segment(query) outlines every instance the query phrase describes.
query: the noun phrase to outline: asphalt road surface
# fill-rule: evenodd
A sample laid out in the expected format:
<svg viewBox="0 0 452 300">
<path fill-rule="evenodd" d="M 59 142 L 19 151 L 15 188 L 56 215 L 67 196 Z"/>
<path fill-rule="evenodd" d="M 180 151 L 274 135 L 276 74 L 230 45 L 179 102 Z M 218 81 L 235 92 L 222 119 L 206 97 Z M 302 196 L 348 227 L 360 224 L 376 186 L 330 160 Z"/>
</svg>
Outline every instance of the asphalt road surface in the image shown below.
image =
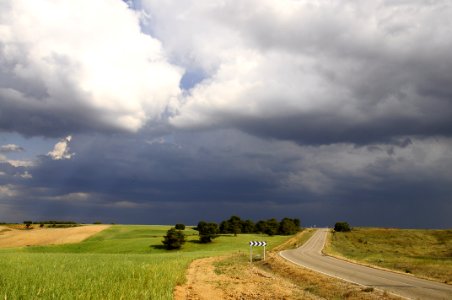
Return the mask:
<svg viewBox="0 0 452 300">
<path fill-rule="evenodd" d="M 292 250 L 286 250 L 279 253 L 282 257 L 294 263 L 322 273 L 355 283 L 384 290 L 411 299 L 452 299 L 452 286 L 445 284 L 417 278 L 413 276 L 396 273 L 368 267 L 348 262 L 328 256 L 323 255 L 321 252 L 325 243 L 328 229 L 319 229 L 314 234 L 304 245 L 299 248 Z"/>
</svg>

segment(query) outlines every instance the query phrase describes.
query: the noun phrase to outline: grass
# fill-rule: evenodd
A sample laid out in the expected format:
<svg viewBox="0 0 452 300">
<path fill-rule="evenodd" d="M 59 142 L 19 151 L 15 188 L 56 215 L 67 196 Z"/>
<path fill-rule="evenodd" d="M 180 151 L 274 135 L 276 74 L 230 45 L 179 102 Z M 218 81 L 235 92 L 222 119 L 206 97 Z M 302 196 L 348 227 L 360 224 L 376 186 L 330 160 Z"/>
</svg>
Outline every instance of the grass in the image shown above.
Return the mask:
<svg viewBox="0 0 452 300">
<path fill-rule="evenodd" d="M 122 254 L 87 254 L 45 253 L 21 254 L 10 253 L 0 255 L 0 296 L 5 299 L 171 299 L 173 286 L 184 281 L 184 270 L 190 261 L 190 256 L 163 254 L 156 255 Z"/>
<path fill-rule="evenodd" d="M 340 256 L 356 261 L 402 272 L 447 283 L 452 283 L 452 230 L 422 230 L 400 229 L 366 228 L 355 228 L 351 232 L 345 233 L 331 233 L 325 251 L 329 254 Z"/>
<path fill-rule="evenodd" d="M 9 299 L 171 299 L 174 287 L 185 280 L 185 270 L 192 260 L 203 257 L 222 255 L 242 251 L 248 251 L 249 240 L 267 240 L 270 249 L 290 238 L 279 236 L 272 237 L 256 235 L 221 236 L 208 245 L 198 243 L 197 232 L 190 229 L 185 230 L 188 240 L 181 251 L 166 251 L 161 246 L 163 237 L 170 226 L 115 225 L 78 244 L 0 249 L 0 298 Z"/>
</svg>

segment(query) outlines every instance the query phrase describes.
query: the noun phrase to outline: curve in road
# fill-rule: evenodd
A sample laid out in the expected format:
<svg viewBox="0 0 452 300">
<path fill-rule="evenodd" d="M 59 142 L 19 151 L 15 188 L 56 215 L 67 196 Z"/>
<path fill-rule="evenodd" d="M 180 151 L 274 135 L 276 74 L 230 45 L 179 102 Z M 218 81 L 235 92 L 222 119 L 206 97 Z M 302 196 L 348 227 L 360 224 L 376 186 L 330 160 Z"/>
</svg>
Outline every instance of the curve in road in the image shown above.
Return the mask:
<svg viewBox="0 0 452 300">
<path fill-rule="evenodd" d="M 328 229 L 319 229 L 315 233 L 304 245 L 296 249 L 281 251 L 280 256 L 294 263 L 322 273 L 348 281 L 362 285 L 381 289 L 407 298 L 416 299 L 452 299 L 452 286 L 445 284 L 422 279 L 411 276 L 373 268 L 348 262 L 321 254 L 326 240 Z"/>
</svg>

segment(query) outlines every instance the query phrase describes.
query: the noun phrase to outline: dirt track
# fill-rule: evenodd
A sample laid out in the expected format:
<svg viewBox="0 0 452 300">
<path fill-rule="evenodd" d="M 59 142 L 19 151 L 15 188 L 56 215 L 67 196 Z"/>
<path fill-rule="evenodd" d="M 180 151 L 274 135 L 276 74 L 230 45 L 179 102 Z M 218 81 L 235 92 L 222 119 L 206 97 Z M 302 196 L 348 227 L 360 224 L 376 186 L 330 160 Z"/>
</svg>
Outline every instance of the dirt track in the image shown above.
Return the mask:
<svg viewBox="0 0 452 300">
<path fill-rule="evenodd" d="M 88 225 L 90 226 L 85 226 L 66 228 L 37 228 L 29 230 L 23 230 L 15 229 L 3 226 L 0 226 L 0 248 L 15 247 L 41 245 L 61 244 L 72 243 L 77 243 L 111 226 L 109 225 Z"/>
<path fill-rule="evenodd" d="M 234 262 L 234 257 L 211 257 L 193 261 L 187 272 L 187 280 L 186 284 L 176 287 L 174 294 L 174 300 L 199 300 L 222 299 L 317 299 L 309 295 L 292 283 L 279 276 L 269 273 L 249 264 L 246 260 L 240 263 Z"/>
</svg>

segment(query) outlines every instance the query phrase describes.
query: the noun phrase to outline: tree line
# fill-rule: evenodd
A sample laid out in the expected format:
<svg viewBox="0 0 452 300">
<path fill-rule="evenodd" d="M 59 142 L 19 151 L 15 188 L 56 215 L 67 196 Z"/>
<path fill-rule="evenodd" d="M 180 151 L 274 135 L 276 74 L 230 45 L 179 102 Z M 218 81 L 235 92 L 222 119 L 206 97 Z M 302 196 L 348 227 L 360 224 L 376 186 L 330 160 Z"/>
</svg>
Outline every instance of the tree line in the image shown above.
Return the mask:
<svg viewBox="0 0 452 300">
<path fill-rule="evenodd" d="M 198 231 L 199 239 L 200 243 L 209 243 L 221 234 L 234 234 L 234 237 L 241 233 L 257 233 L 266 234 L 270 236 L 277 235 L 291 235 L 297 233 L 300 229 L 301 224 L 299 219 L 283 218 L 280 222 L 274 218 L 266 220 L 261 220 L 255 223 L 251 220 L 243 220 L 237 216 L 231 216 L 230 218 L 219 223 L 202 221 L 198 222 L 197 226 L 192 229 Z M 182 232 L 186 225 L 180 224 L 176 224 L 176 226 L 168 230 L 167 234 L 162 242 L 166 249 L 180 249 L 185 242 L 185 234 Z"/>
<path fill-rule="evenodd" d="M 273 218 L 266 220 L 261 220 L 255 223 L 251 220 L 241 220 L 241 218 L 237 216 L 231 216 L 228 220 L 222 221 L 219 226 L 219 232 L 223 234 L 232 234 L 236 235 L 240 233 L 263 233 L 271 236 L 276 235 L 290 235 L 294 234 L 299 231 L 301 225 L 299 219 L 283 218 L 280 222 Z"/>
</svg>

